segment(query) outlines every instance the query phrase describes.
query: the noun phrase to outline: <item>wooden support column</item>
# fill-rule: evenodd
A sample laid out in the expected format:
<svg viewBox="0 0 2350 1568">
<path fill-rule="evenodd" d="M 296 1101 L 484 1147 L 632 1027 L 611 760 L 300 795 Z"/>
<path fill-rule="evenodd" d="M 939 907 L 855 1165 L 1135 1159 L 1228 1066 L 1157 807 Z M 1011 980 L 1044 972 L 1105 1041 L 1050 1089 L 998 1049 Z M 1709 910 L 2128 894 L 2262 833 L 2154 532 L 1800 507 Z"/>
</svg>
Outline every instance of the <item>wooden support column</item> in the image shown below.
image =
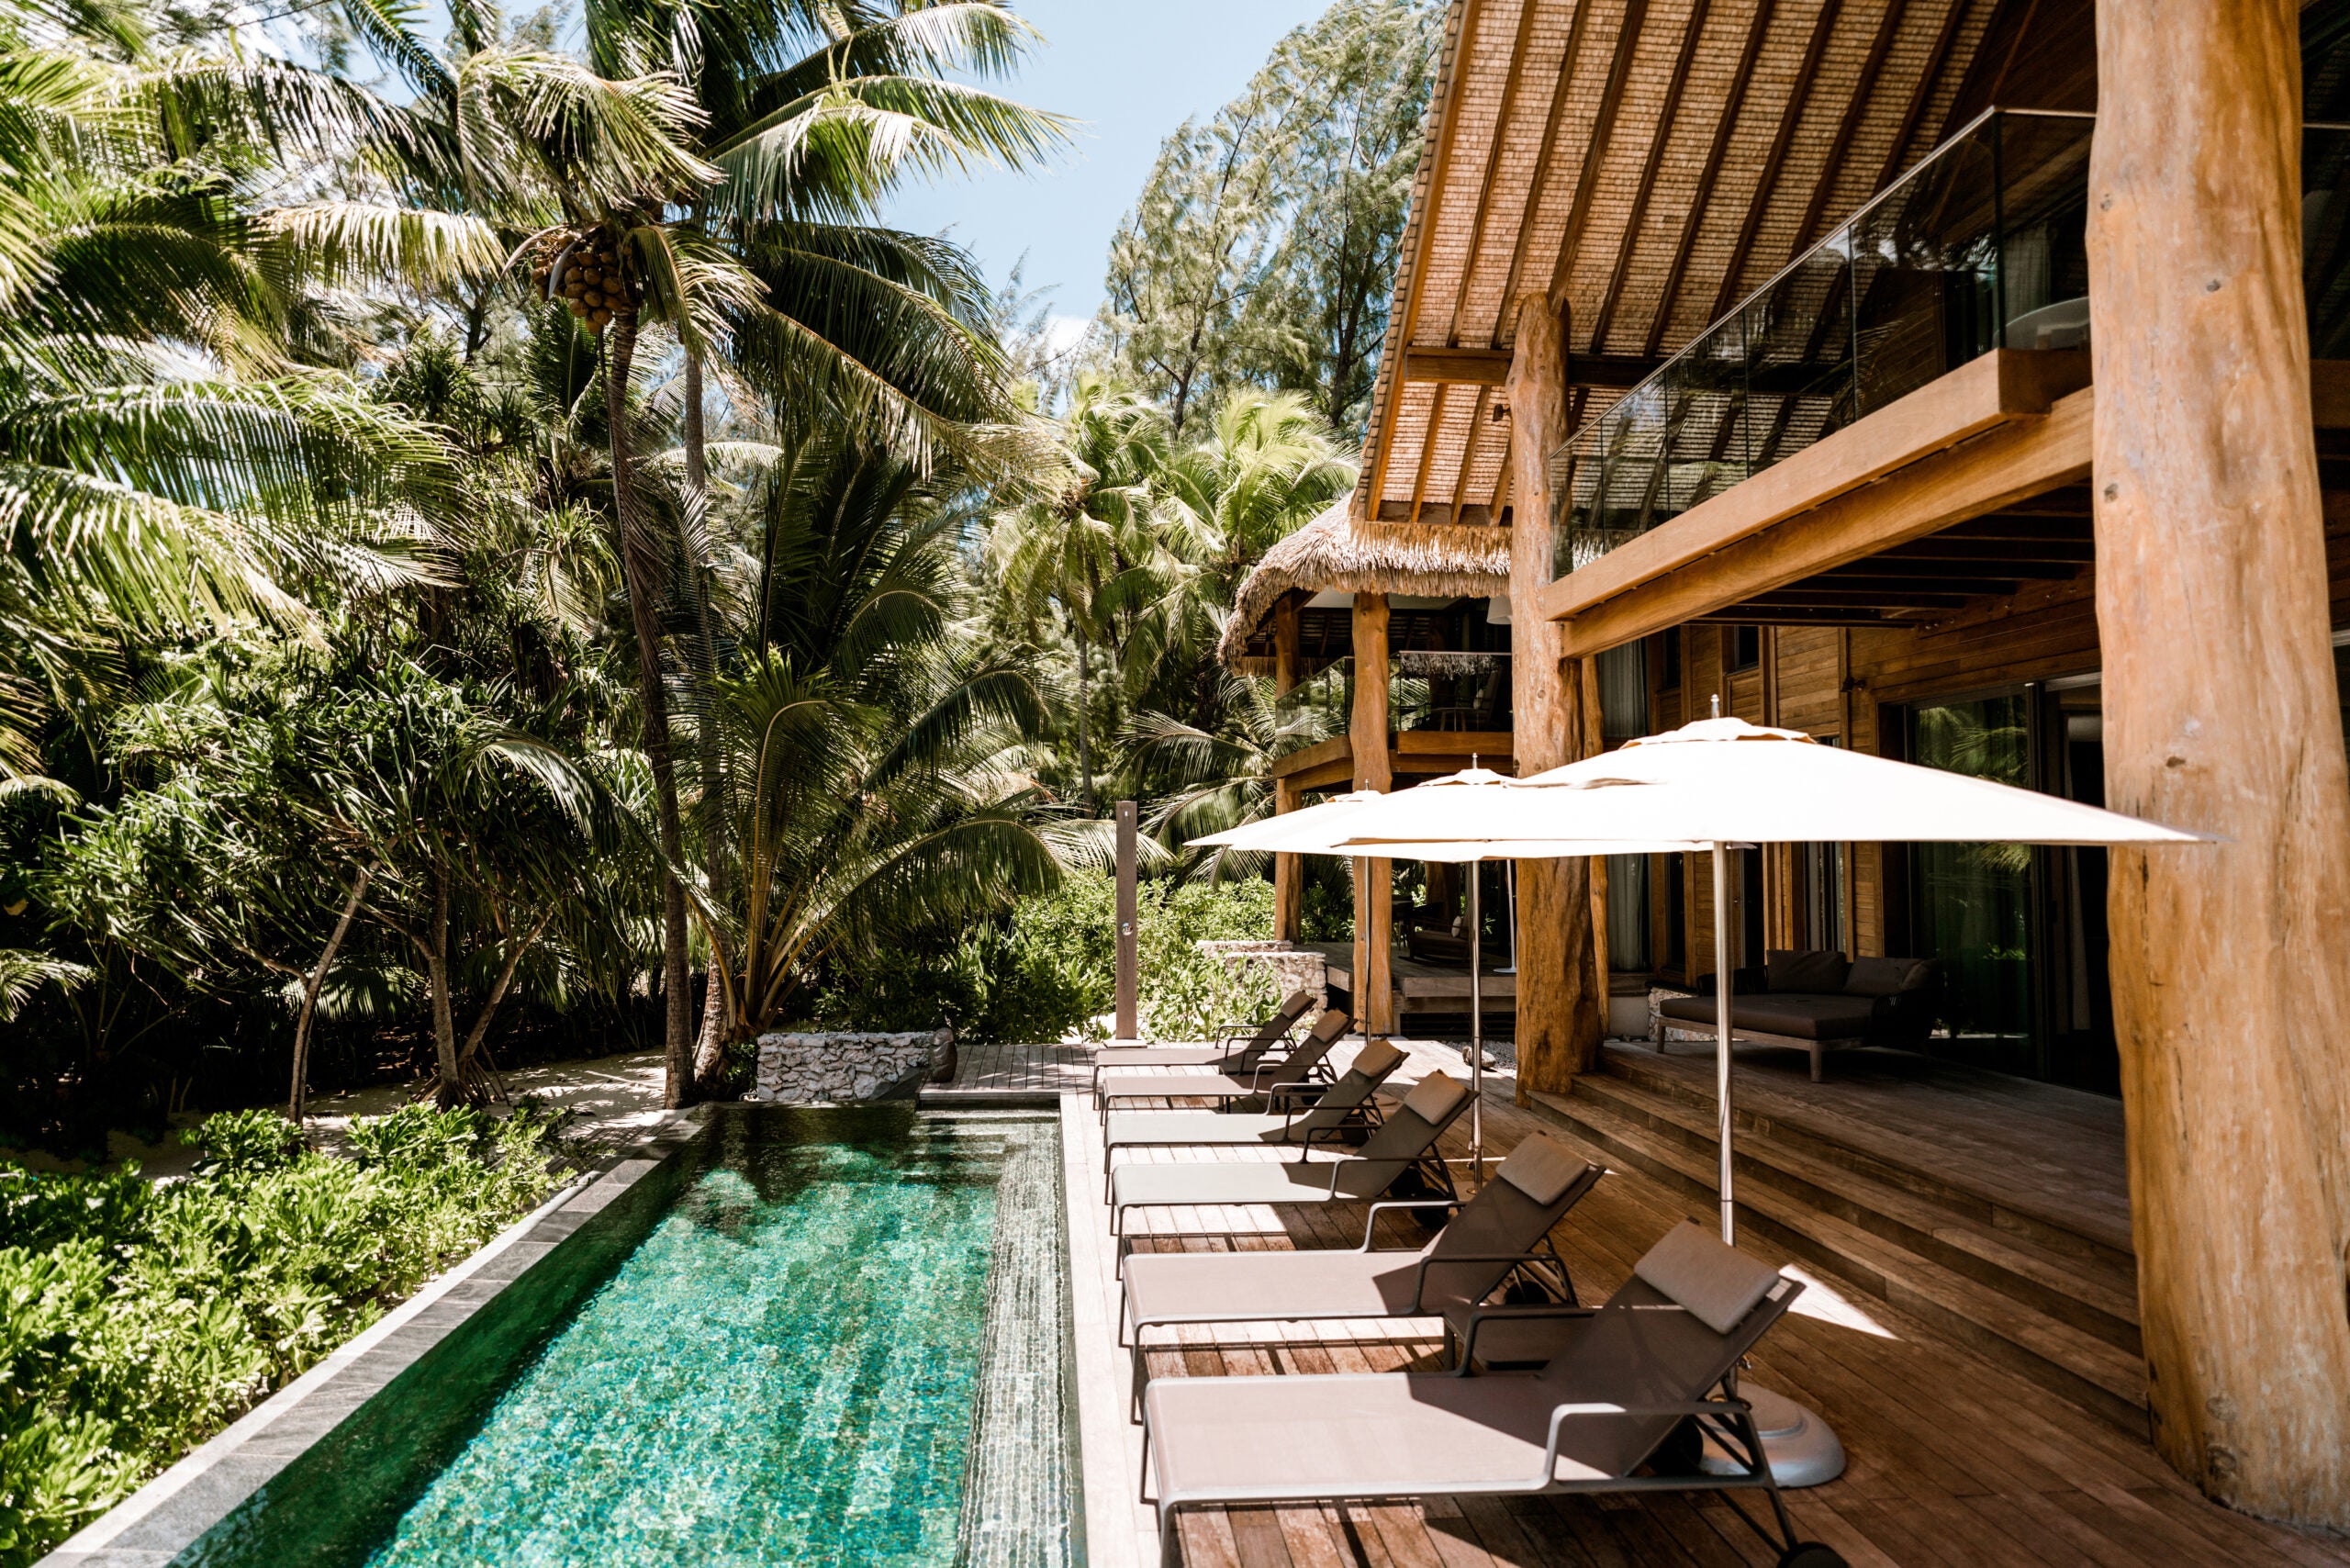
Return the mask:
<svg viewBox="0 0 2350 1568">
<path fill-rule="evenodd" d="M 1276 854 L 1273 866 L 1275 937 L 1295 943 L 1303 937 L 1303 857 Z M 1299 603 L 1296 594 L 1284 594 L 1276 603 L 1272 615 L 1277 697 L 1286 697 L 1300 685 Z M 1303 791 L 1286 778 L 1276 778 L 1274 788 L 1276 815 L 1297 810 L 1302 803 Z"/>
<path fill-rule="evenodd" d="M 2220 845 L 2113 855 L 2110 960 L 2154 1437 L 2165 1459 L 2220 1502 L 2300 1525 L 2350 1528 L 2350 1323 L 2344 1271 L 2350 1238 L 2350 802 L 2332 655 L 2301 263 L 2300 8 L 2284 1 L 2179 0 L 2160 6 L 2098 0 L 2099 116 L 2092 155 L 2088 234 L 2095 386 L 2096 592 L 2103 656 L 2107 796 L 2115 809 L 2225 836 Z"/>
<path fill-rule="evenodd" d="M 1384 593 L 1357 593 L 1351 616 L 1354 680 L 1349 728 L 1352 744 L 1354 789 L 1385 791 L 1393 786 L 1389 750 L 1389 604 Z M 1392 860 L 1364 857 L 1354 861 L 1357 871 L 1354 963 L 1356 1022 L 1370 1038 L 1393 1030 L 1392 968 Z"/>
<path fill-rule="evenodd" d="M 1505 387 L 1511 413 L 1513 745 L 1519 777 L 1578 759 L 1586 750 L 1585 679 L 1579 661 L 1561 662 L 1561 628 L 1540 614 L 1543 591 L 1551 580 L 1554 543 L 1550 455 L 1567 437 L 1565 395 L 1566 353 L 1562 322 L 1541 294 L 1527 294 L 1517 301 L 1514 350 Z M 1518 872 L 1519 929 L 1516 985 L 1517 1091 L 1567 1092 L 1574 1076 L 1594 1063 L 1605 1028 L 1606 1000 L 1596 949 L 1589 860 L 1521 862 Z"/>
</svg>

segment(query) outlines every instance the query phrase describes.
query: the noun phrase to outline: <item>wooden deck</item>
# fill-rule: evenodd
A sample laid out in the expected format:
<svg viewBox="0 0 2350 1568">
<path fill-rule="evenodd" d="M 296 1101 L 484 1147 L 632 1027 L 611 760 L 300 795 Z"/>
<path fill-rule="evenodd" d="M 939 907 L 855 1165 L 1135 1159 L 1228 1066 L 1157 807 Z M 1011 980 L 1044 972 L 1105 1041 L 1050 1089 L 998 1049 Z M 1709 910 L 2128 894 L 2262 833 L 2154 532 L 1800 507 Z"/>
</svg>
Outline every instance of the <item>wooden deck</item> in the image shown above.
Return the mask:
<svg viewBox="0 0 2350 1568">
<path fill-rule="evenodd" d="M 1808 1283 L 1796 1312 L 1757 1350 L 1751 1380 L 1806 1402 L 1840 1433 L 1852 1457 L 1844 1478 L 1788 1497 L 1800 1529 L 1860 1565 L 2227 1563 L 2350 1565 L 2350 1543 L 2263 1524 L 2207 1503 L 2156 1458 L 2150 1446 L 1937 1334 L 1898 1308 L 1822 1279 L 1758 1236 L 1743 1243 Z M 1739 1514 L 1757 1502 L 1718 1495 L 1636 1499 L 1534 1498 L 1406 1506 L 1238 1509 L 1192 1517 L 1183 1527 L 1183 1561 L 1220 1568 L 1326 1568 L 1337 1563 L 1421 1568 L 1583 1568 L 1596 1564 L 1770 1564 L 1776 1557 Z M 1114 1347 L 1115 1257 L 1102 1197 L 1100 1126 L 1083 1095 L 1064 1101 L 1062 1112 L 1091 1562 L 1097 1568 L 1157 1562 L 1153 1513 L 1136 1501 L 1141 1430 L 1128 1420 L 1125 1353 Z M 1342 1324 L 1190 1331 L 1151 1354 L 1152 1375 L 1271 1375 L 1434 1365 L 1433 1325 Z M 1605 1297 L 1654 1239 L 1682 1216 L 1708 1217 L 1707 1205 L 1639 1173 L 1616 1169 L 1554 1235 L 1586 1299 Z M 1145 1246 L 1202 1249 L 1352 1245 L 1360 1213 L 1246 1210 L 1144 1212 Z M 1489 1074 L 1485 1112 L 1488 1148 L 1503 1151 L 1534 1129 L 1577 1140 L 1513 1104 L 1509 1075 Z M 1404 1078 L 1457 1058 L 1415 1042 Z M 1741 1074 L 1740 1092 L 1753 1107 L 1770 1100 Z M 1212 1158 L 1207 1150 L 1161 1150 L 1163 1159 Z M 1466 1129 L 1456 1124 L 1447 1153 L 1464 1154 Z M 1928 1081 L 1892 1097 L 1954 1090 Z M 1932 1101 L 1914 1100 L 1921 1131 Z"/>
<path fill-rule="evenodd" d="M 987 1108 L 1054 1105 L 1066 1094 L 1086 1092 L 1090 1076 L 1090 1055 L 1083 1047 L 1072 1045 L 1018 1043 L 958 1046 L 957 1072 L 949 1084 L 924 1084 L 918 1092 L 918 1104 L 937 1108 Z"/>
<path fill-rule="evenodd" d="M 2132 1247 L 2124 1125 L 2121 1102 L 2114 1098 L 1976 1070 L 1904 1051 L 1861 1049 L 1830 1053 L 1823 1083 L 1808 1083 L 1804 1052 L 1740 1046 L 1732 1106 L 1744 1126 L 1823 1130 L 1894 1165 L 1981 1192 L 2024 1215 L 2041 1214 L 2127 1252 Z M 1662 1053 L 1617 1042 L 1606 1048 L 1623 1063 L 1674 1078 L 1711 1104 L 1715 1070 L 1712 1046 L 1674 1042 Z"/>
</svg>

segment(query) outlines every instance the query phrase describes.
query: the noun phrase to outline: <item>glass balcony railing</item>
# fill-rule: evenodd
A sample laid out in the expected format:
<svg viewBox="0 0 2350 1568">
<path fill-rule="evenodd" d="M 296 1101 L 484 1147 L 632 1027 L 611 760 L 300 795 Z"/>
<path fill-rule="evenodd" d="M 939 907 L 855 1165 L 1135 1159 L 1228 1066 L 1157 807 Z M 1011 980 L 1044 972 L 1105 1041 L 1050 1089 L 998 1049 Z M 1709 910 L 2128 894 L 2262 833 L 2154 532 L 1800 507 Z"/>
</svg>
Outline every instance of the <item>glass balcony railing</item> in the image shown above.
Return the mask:
<svg viewBox="0 0 2350 1568">
<path fill-rule="evenodd" d="M 1553 493 L 1561 498 L 1554 575 L 1562 576 L 1999 345 L 2020 350 L 2086 346 L 2089 328 L 2086 231 L 2091 115 L 1994 109 L 1978 118 L 1571 438 L 1552 457 Z M 2304 277 L 2313 358 L 2350 358 L 2350 126 L 2310 123 L 2303 132 Z"/>
</svg>

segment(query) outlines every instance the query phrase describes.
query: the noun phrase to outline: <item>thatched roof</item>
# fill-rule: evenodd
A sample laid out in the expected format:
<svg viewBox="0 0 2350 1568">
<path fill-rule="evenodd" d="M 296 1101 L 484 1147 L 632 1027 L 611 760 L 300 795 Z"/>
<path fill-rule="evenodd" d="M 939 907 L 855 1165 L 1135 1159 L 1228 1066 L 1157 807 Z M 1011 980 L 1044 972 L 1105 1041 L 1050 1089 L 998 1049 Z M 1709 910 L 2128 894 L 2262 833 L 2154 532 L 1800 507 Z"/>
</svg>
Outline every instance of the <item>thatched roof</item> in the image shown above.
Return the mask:
<svg viewBox="0 0 2350 1568">
<path fill-rule="evenodd" d="M 1540 294 L 1567 316 L 1572 421 L 1593 416 L 1990 100 L 2070 107 L 2049 84 L 2028 82 L 2031 51 L 1983 46 L 1997 19 L 2026 8 L 2026 0 L 1451 0 L 1374 394 L 1356 510 L 1375 521 L 1489 522 L 1508 511 L 1510 425 L 1501 387 L 1521 294 Z M 2088 16 L 2088 0 L 2038 0 L 2041 15 Z"/>
<path fill-rule="evenodd" d="M 1345 498 L 1273 547 L 1237 588 L 1235 610 L 1220 642 L 1219 657 L 1236 669 L 1276 602 L 1287 592 L 1374 592 L 1429 598 L 1489 597 L 1507 590 L 1511 537 L 1506 530 L 1486 526 L 1362 524 L 1350 517 L 1351 498 Z"/>
</svg>

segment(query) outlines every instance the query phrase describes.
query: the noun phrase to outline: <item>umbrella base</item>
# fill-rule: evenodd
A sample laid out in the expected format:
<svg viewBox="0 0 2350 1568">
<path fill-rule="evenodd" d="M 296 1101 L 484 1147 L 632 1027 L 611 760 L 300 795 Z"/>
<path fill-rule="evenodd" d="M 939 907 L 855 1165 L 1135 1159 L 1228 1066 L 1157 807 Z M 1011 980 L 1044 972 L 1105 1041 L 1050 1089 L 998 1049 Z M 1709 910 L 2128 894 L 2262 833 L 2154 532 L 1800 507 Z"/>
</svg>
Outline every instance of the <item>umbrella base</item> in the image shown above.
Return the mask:
<svg viewBox="0 0 2350 1568">
<path fill-rule="evenodd" d="M 1785 1490 L 1821 1485 L 1841 1476 L 1846 1466 L 1846 1454 L 1840 1440 L 1820 1417 L 1785 1396 L 1741 1381 L 1739 1394 L 1750 1402 L 1776 1484 Z M 1740 1473 L 1743 1468 L 1710 1446 L 1700 1460 L 1700 1468 L 1713 1474 Z"/>
</svg>

